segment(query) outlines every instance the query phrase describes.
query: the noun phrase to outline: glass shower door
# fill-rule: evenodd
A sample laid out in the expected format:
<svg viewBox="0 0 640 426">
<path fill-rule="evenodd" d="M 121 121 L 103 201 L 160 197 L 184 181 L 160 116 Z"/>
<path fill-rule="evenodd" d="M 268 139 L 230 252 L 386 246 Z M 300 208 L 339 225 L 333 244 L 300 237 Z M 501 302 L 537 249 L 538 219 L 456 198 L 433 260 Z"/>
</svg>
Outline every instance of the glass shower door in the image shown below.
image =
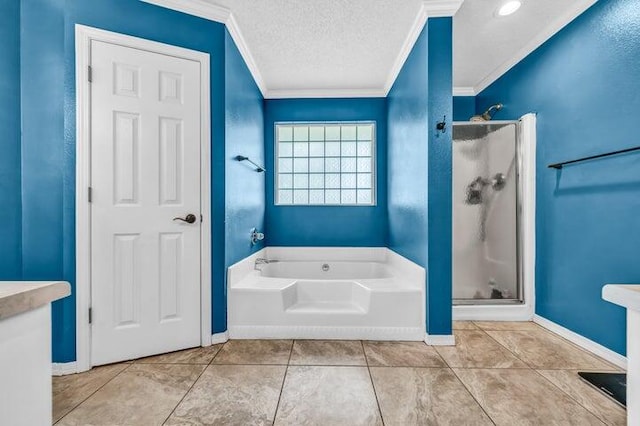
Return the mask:
<svg viewBox="0 0 640 426">
<path fill-rule="evenodd" d="M 453 291 L 454 304 L 489 304 L 520 303 L 522 299 L 519 270 L 518 217 L 518 127 L 516 122 L 456 123 L 453 129 Z"/>
</svg>

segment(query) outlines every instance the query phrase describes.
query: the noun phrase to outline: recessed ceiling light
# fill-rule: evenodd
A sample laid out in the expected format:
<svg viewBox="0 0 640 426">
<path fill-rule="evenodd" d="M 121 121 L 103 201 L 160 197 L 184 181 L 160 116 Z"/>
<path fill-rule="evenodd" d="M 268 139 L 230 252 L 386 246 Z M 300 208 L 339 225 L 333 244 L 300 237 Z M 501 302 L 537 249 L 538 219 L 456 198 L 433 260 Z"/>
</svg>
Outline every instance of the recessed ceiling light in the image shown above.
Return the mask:
<svg viewBox="0 0 640 426">
<path fill-rule="evenodd" d="M 506 16 L 510 15 L 514 13 L 520 8 L 522 4 L 521 1 L 517 0 L 506 1 L 498 10 L 497 13 L 500 16 Z"/>
</svg>

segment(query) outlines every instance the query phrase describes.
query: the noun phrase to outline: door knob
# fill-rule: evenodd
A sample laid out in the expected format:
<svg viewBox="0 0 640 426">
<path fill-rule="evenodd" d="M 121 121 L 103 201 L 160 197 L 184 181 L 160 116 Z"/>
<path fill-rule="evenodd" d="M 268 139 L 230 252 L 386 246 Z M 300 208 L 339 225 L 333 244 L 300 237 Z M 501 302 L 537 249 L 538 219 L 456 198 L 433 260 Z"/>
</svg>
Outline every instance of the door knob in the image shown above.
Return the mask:
<svg viewBox="0 0 640 426">
<path fill-rule="evenodd" d="M 188 214 L 185 218 L 177 217 L 174 218 L 173 221 L 180 221 L 191 224 L 195 223 L 196 221 L 197 220 L 195 215 L 193 214 Z"/>
</svg>

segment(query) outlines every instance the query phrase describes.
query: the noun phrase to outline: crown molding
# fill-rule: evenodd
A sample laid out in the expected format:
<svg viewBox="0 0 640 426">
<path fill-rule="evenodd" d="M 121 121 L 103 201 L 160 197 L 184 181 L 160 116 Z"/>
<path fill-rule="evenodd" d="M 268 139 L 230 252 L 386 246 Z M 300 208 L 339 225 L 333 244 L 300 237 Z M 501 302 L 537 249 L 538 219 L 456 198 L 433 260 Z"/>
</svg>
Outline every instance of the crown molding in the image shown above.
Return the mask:
<svg viewBox="0 0 640 426">
<path fill-rule="evenodd" d="M 474 87 L 466 87 L 460 86 L 462 87 L 454 87 L 453 90 L 453 96 L 476 96 L 477 92 L 475 91 Z"/>
<path fill-rule="evenodd" d="M 460 8 L 464 0 L 423 0 L 423 7 L 426 8 L 427 12 L 429 18 L 446 17 L 451 17 L 455 15 Z"/>
<path fill-rule="evenodd" d="M 225 24 L 229 33 L 240 53 L 255 82 L 263 96 L 265 98 L 268 91 L 264 80 L 255 60 L 241 31 L 232 13 Z"/>
<path fill-rule="evenodd" d="M 384 87 L 384 97 L 388 94 L 412 50 L 426 23 L 429 18 L 453 16 L 461 6 L 464 0 L 426 0 L 422 2 L 421 7 L 392 67 Z"/>
<path fill-rule="evenodd" d="M 290 89 L 281 90 L 277 89 L 275 90 L 267 90 L 264 95 L 265 99 L 278 99 L 301 98 L 371 98 L 386 97 L 386 92 L 382 89 Z"/>
<path fill-rule="evenodd" d="M 516 54 L 507 60 L 478 82 L 473 88 L 477 95 L 488 87 L 548 40 L 597 2 L 597 0 L 575 0 L 571 2 L 571 6 L 564 14 L 553 20 L 523 47 L 516 52 Z"/>
<path fill-rule="evenodd" d="M 212 21 L 224 24 L 229 32 L 249 70 L 264 98 L 266 91 L 264 80 L 245 40 L 234 16 L 228 8 L 200 0 L 141 0 L 141 1 L 206 19 Z"/>
<path fill-rule="evenodd" d="M 188 14 L 221 23 L 226 23 L 231 15 L 231 11 L 227 8 L 200 0 L 141 0 L 141 1 Z"/>
</svg>

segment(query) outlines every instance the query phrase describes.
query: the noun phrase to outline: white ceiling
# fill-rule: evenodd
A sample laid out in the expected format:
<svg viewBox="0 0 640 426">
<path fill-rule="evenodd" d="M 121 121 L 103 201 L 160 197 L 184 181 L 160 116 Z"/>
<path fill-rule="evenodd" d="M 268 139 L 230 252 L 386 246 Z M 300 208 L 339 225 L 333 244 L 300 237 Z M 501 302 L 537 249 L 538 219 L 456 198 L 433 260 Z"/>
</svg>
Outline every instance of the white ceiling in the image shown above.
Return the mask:
<svg viewBox="0 0 640 426">
<path fill-rule="evenodd" d="M 597 0 L 524 0 L 521 8 L 515 14 L 505 17 L 498 17 L 495 13 L 504 0 L 465 0 L 454 18 L 454 85 L 459 93 L 478 93 L 490 84 L 593 4 Z"/>
<path fill-rule="evenodd" d="M 460 7 L 454 18 L 454 95 L 476 95 L 598 0 L 524 0 L 520 10 L 509 17 L 495 17 L 496 10 L 506 0 L 463 0 L 440 0 L 142 0 L 225 23 L 266 98 L 301 97 L 334 97 L 385 96 L 390 88 L 422 28 L 427 16 L 450 16 Z"/>
<path fill-rule="evenodd" d="M 422 0 L 325 0 L 321 1 L 281 0 L 211 0 L 231 10 L 268 89 L 272 96 L 293 91 L 331 91 L 352 90 L 375 94 L 384 87 L 397 57 L 422 5 Z"/>
</svg>

